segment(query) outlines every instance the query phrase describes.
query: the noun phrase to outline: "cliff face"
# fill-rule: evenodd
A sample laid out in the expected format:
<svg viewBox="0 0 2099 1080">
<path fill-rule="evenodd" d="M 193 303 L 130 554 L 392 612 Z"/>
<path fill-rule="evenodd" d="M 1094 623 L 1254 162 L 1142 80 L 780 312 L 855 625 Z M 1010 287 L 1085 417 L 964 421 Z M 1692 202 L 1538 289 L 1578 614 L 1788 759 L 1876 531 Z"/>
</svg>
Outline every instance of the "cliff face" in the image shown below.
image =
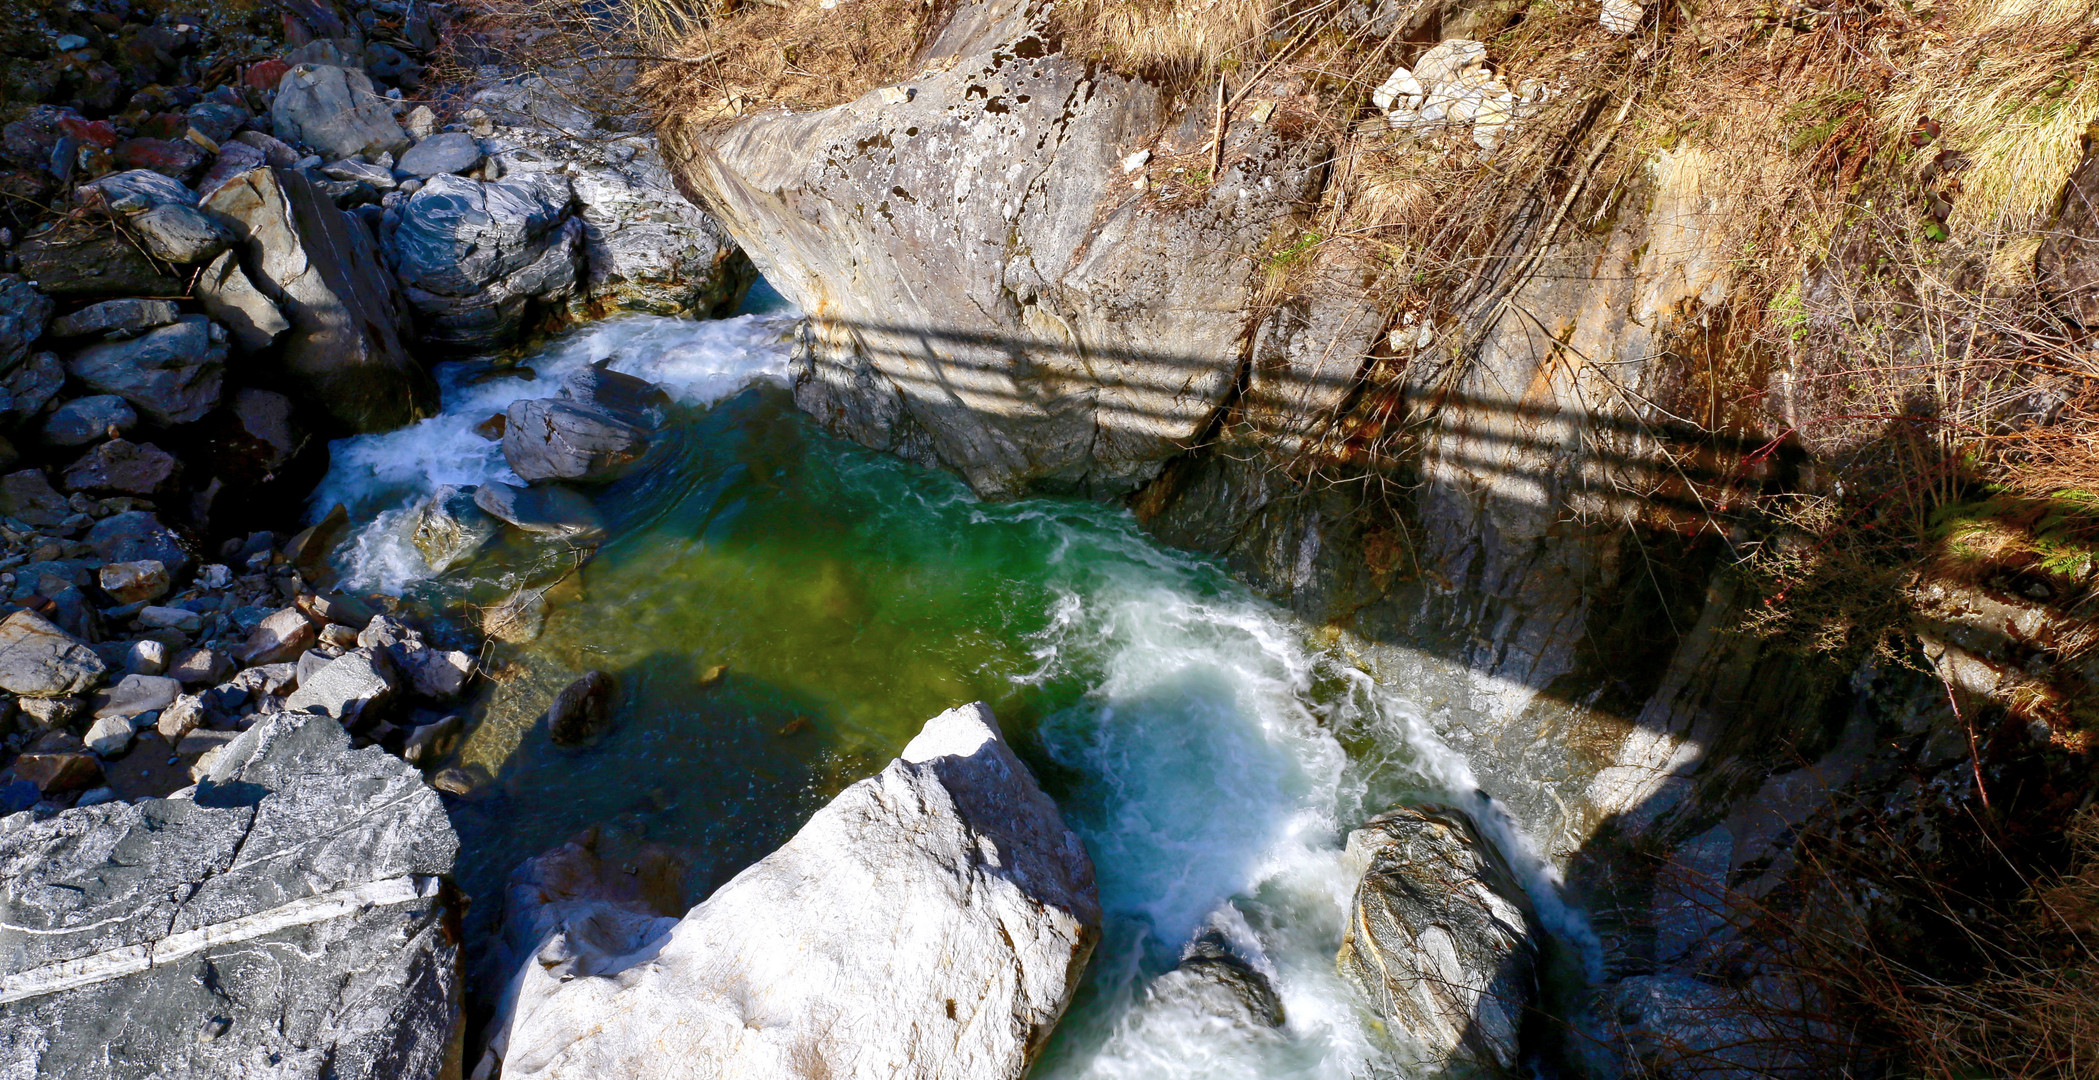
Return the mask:
<svg viewBox="0 0 2099 1080">
<path fill-rule="evenodd" d="M 1274 265 L 1319 207 L 1337 143 L 1277 103 L 1234 110 L 1217 147 L 1214 110 L 1053 49 L 1051 29 L 1018 4 L 966 6 L 924 51 L 921 76 L 817 113 L 765 112 L 709 134 L 673 126 L 669 140 L 682 182 L 726 223 L 775 286 L 812 316 L 796 400 L 830 427 L 864 443 L 955 469 L 989 497 L 1048 490 L 1127 496 L 1165 540 L 1219 553 L 1313 621 L 1349 620 L 1411 680 L 1439 686 L 1453 740 L 1493 761 L 1480 770 L 1538 834 L 1577 845 L 1601 819 L 1648 795 L 1659 777 L 1594 779 L 1629 755 L 1623 724 L 1586 708 L 1557 708 L 1547 754 L 1497 748 L 1581 662 L 1580 653 L 1628 582 L 1628 534 L 1610 491 L 1661 469 L 1637 408 L 1666 342 L 1727 296 L 1730 207 L 1695 151 L 1666 155 L 1653 166 L 1642 211 L 1550 253 L 1556 266 L 1435 325 L 1406 326 L 1376 303 L 1343 259 L 1326 258 L 1307 283 L 1278 288 Z M 1366 370 L 1399 361 L 1412 399 L 1436 399 L 1437 423 L 1402 467 L 1416 490 L 1401 515 L 1370 515 L 1344 486 L 1319 494 L 1275 461 L 1324 438 L 1335 410 L 1364 391 Z M 1682 702 L 1641 703 L 1666 744 L 1689 733 Z M 1703 605 L 1674 596 L 1689 632 Z M 1618 358 L 1612 368 L 1568 362 L 1576 356 Z M 1602 524 L 1567 525 L 1576 505 Z M 1223 162 L 1200 186 L 1186 178 Z"/>
<path fill-rule="evenodd" d="M 995 0 L 963 6 L 922 46 L 915 77 L 824 110 L 703 123 L 669 114 L 665 145 L 686 191 L 720 216 L 771 282 L 812 316 L 796 400 L 834 431 L 960 472 L 987 497 L 1047 491 L 1122 497 L 1167 542 L 1216 553 L 1408 693 L 1584 897 L 1603 909 L 1604 960 L 1629 1010 L 1660 1031 L 1710 990 L 1651 980 L 1685 969 L 1716 908 L 1758 901 L 1796 870 L 1789 845 L 1857 799 L 1886 797 L 1901 837 L 1935 835 L 1929 800 L 1971 788 L 1994 728 L 2078 748 L 2061 713 L 2020 712 L 2007 687 L 2074 698 L 2099 680 L 2068 628 L 2092 581 L 2089 562 L 2014 596 L 2019 573 L 1971 572 L 1929 588 L 1901 558 L 1834 556 L 1938 476 L 1890 475 L 1878 464 L 1947 440 L 1915 435 L 1940 414 L 1903 401 L 1830 403 L 1854 348 L 1885 349 L 1892 365 L 1918 367 L 1957 325 L 1973 360 L 1983 305 L 2031 294 L 2035 245 L 1990 241 L 1927 251 L 1898 289 L 1871 250 L 1917 249 L 1866 211 L 1832 215 L 1835 233 L 1803 237 L 1769 190 L 1777 158 L 1731 158 L 1715 126 L 1654 135 L 1687 75 L 1583 20 L 1550 79 L 1518 84 L 1520 62 L 1465 76 L 1509 111 L 1418 135 L 1441 90 L 1392 107 L 1283 59 L 1313 34 L 1280 24 L 1274 58 L 1223 78 L 1132 78 L 1078 51 L 1050 12 Z M 1855 106 L 1773 72 L 1730 121 L 1848 185 L 1869 156 Z M 1324 32 L 1394 50 L 1428 79 L 1437 41 L 1513 40 L 1523 5 L 1345 5 Z M 1846 590 L 1910 604 L 1894 621 L 1825 617 L 1817 649 L 1744 627 L 1772 624 L 1772 600 Z M 1903 154 L 1890 173 L 1925 189 L 1924 236 L 1983 212 L 1948 212 L 1947 157 Z M 1709 58 L 1727 25 L 1799 51 L 1812 32 L 1716 18 L 1657 30 Z M 1937 337 L 1858 314 L 1867 300 L 1910 312 L 1945 303 Z M 1852 508 L 1819 535 L 1772 507 L 1791 497 Z M 1806 253 L 1776 299 L 1760 255 L 1775 239 Z M 1948 481 L 1923 534 L 1973 510 L 1972 488 Z M 1506 198 L 1465 200 L 1456 170 L 1505 178 Z M 1465 243 L 1431 267 L 1417 238 L 1461 233 Z M 1363 222 L 1381 204 L 1425 224 L 1400 233 Z M 2076 156 L 2050 151 L 2034 164 L 2059 188 Z M 1706 903 L 1656 883 L 1674 874 L 1706 881 Z M 1935 280 L 1974 308 L 1925 294 Z M 1612 90 L 1566 73 L 1601 71 Z"/>
</svg>

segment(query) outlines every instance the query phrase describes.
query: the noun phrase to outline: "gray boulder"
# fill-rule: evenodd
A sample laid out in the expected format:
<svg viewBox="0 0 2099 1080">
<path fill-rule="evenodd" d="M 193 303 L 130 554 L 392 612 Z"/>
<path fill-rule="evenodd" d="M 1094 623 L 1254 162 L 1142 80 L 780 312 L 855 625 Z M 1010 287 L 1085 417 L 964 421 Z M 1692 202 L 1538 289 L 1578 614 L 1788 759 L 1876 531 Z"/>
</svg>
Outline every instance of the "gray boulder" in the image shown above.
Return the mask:
<svg viewBox="0 0 2099 1080">
<path fill-rule="evenodd" d="M 469 557 L 495 535 L 500 525 L 494 518 L 475 504 L 473 491 L 443 485 L 420 507 L 411 540 L 432 570 L 440 573 Z"/>
<path fill-rule="evenodd" d="M 903 1077 L 931 1080 L 1022 1077 L 1066 1008 L 1099 933 L 1101 915 L 1091 862 L 1053 804 L 1004 742 L 987 706 L 975 703 L 937 716 L 881 774 L 854 784 L 817 813 L 788 843 L 723 886 L 673 926 L 609 904 L 568 912 L 554 932 L 520 968 L 508 998 L 515 1004 L 496 1020 L 490 1051 L 506 1080 L 616 1077 L 655 1080 L 701 1075 Z M 614 932 L 592 930 L 599 914 Z"/>
<path fill-rule="evenodd" d="M 1182 950 L 1179 966 L 1154 980 L 1146 990 L 1148 998 L 1157 1004 L 1216 1019 L 1247 1029 L 1280 1028 L 1285 1022 L 1284 1006 L 1269 977 L 1233 951 L 1224 934 L 1213 928 L 1202 932 Z"/>
<path fill-rule="evenodd" d="M 182 693 L 182 685 L 175 679 L 162 676 L 131 674 L 125 676 L 109 689 L 93 696 L 88 703 L 93 715 L 98 718 L 117 716 L 129 717 L 164 710 Z"/>
<path fill-rule="evenodd" d="M 53 489 L 44 473 L 37 469 L 23 469 L 0 478 L 0 514 L 33 526 L 54 526 L 71 516 L 72 510 L 66 498 Z"/>
<path fill-rule="evenodd" d="M 173 455 L 150 443 L 135 443 L 119 438 L 112 438 L 97 445 L 63 471 L 61 483 L 67 490 L 132 495 L 143 497 L 155 496 L 170 486 L 179 470 L 179 464 Z"/>
<path fill-rule="evenodd" d="M 362 154 L 401 153 L 410 143 L 381 94 L 376 93 L 369 77 L 363 71 L 326 64 L 298 64 L 282 75 L 270 114 L 275 137 L 290 143 L 304 143 L 331 159 L 349 158 Z"/>
<path fill-rule="evenodd" d="M 625 164 L 608 163 L 579 171 L 571 180 L 582 224 L 587 278 L 570 305 L 576 317 L 603 318 L 626 311 L 661 315 L 724 314 L 736 308 L 756 276 L 755 270 L 719 222 L 681 195 L 659 160 L 653 139 L 636 138 L 642 144 Z"/>
<path fill-rule="evenodd" d="M 18 277 L 13 275 L 0 275 L 0 372 L 5 372 L 20 364 L 29 354 L 30 346 L 43 334 L 53 309 L 52 300 Z"/>
<path fill-rule="evenodd" d="M 255 286 L 233 253 L 222 254 L 205 268 L 196 281 L 194 293 L 206 313 L 229 329 L 235 345 L 245 352 L 259 352 L 271 344 L 291 326 L 276 305 Z"/>
<path fill-rule="evenodd" d="M 170 586 L 170 577 L 164 564 L 154 559 L 106 563 L 98 570 L 98 582 L 101 588 L 120 604 L 126 604 L 154 600 L 165 594 Z M 159 674 L 158 670 L 149 673 Z"/>
<path fill-rule="evenodd" d="M 470 133 L 460 132 L 436 133 L 422 139 L 402 155 L 396 164 L 396 171 L 412 176 L 426 178 L 467 172 L 480 163 L 483 154 L 477 141 Z"/>
<path fill-rule="evenodd" d="M 316 630 L 311 621 L 297 607 L 287 607 L 269 614 L 256 627 L 240 648 L 235 651 L 235 658 L 244 665 L 263 666 L 288 663 L 295 660 L 316 642 Z"/>
<path fill-rule="evenodd" d="M 44 420 L 44 441 L 55 447 L 84 447 L 98 438 L 108 438 L 111 430 L 123 434 L 139 425 L 139 413 L 135 413 L 125 400 L 114 394 L 89 394 L 83 398 L 76 398 L 52 410 Z"/>
<path fill-rule="evenodd" d="M 99 302 L 52 321 L 49 330 L 54 338 L 74 338 L 100 335 L 121 336 L 134 336 L 145 331 L 174 323 L 181 313 L 175 303 L 169 300 L 138 298 L 126 298 Z"/>
<path fill-rule="evenodd" d="M 479 486 L 474 493 L 474 504 L 491 515 L 521 530 L 579 544 L 596 544 L 606 536 L 605 525 L 586 496 L 558 484 L 539 484 L 526 488 L 490 481 Z"/>
<path fill-rule="evenodd" d="M 90 529 L 86 540 L 104 562 L 128 562 L 151 559 L 161 562 L 171 575 L 179 575 L 190 563 L 190 556 L 177 535 L 162 525 L 156 516 L 148 511 L 128 511 L 105 518 Z"/>
<path fill-rule="evenodd" d="M 136 169 L 109 175 L 81 185 L 75 191 L 75 199 L 87 208 L 118 212 L 138 212 L 166 205 L 196 206 L 198 202 L 198 195 L 180 181 L 155 171 L 144 169 Z"/>
<path fill-rule="evenodd" d="M 282 339 L 281 369 L 307 398 L 345 428 L 361 432 L 390 430 L 435 413 L 438 402 L 434 380 L 404 349 L 405 313 L 394 290 L 394 279 L 380 267 L 368 229 L 338 209 L 299 172 L 257 168 L 228 183 L 211 197 L 207 207 L 232 221 L 243 246 L 242 262 L 250 277 L 291 326 Z"/>
<path fill-rule="evenodd" d="M 424 647 L 393 650 L 395 667 L 406 680 L 410 691 L 421 697 L 437 701 L 445 701 L 458 697 L 477 669 L 477 664 L 472 654 L 457 650 L 445 650 Z"/>
<path fill-rule="evenodd" d="M 19 242 L 13 252 L 20 270 L 41 291 L 56 297 L 93 298 L 113 296 L 167 296 L 183 294 L 187 282 L 147 256 L 133 239 L 106 229 L 62 228 Z"/>
<path fill-rule="evenodd" d="M 283 1080 L 433 1080 L 442 1074 L 460 1021 L 458 948 L 448 924 L 458 912 L 443 884 L 458 846 L 439 799 L 413 768 L 378 749 L 351 750 L 342 728 L 326 716 L 279 714 L 265 718 L 217 751 L 192 798 L 114 802 L 40 818 L 18 815 L 0 825 L 0 1000 L 0 1075 L 126 1080 L 149 1076 L 269 1077 Z"/>
<path fill-rule="evenodd" d="M 1121 162 L 1138 149 L 1197 160 L 1216 141 L 1208 117 L 1148 79 L 1122 76 L 1055 44 L 1042 6 L 959 3 L 929 52 L 943 62 L 897 86 L 821 111 L 764 110 L 724 126 L 691 114 L 667 116 L 662 135 L 681 186 L 718 217 L 782 295 L 813 314 L 811 350 L 795 382 L 797 404 L 839 432 L 869 445 L 940 459 L 988 496 L 1046 488 L 1109 495 L 1146 483 L 1201 435 L 1237 389 L 1249 313 L 1262 307 L 1263 264 L 1278 227 L 1318 200 L 1333 152 L 1331 136 L 1317 128 L 1262 122 L 1242 109 L 1222 134 L 1223 168 L 1204 183 L 1174 190 L 1170 201 L 1134 188 Z M 957 146 L 988 167 L 957 169 Z M 1352 347 L 1337 364 L 1343 384 L 1354 372 Z"/>
<path fill-rule="evenodd" d="M 563 480 L 587 483 L 604 483 L 625 474 L 648 452 L 651 432 L 591 405 L 561 398 L 517 400 L 508 407 L 502 446 L 504 457 L 514 471 L 528 482 Z"/>
<path fill-rule="evenodd" d="M 225 251 L 232 241 L 231 234 L 225 226 L 191 206 L 175 203 L 168 203 L 128 219 L 128 224 L 150 254 L 169 263 L 186 266 L 206 261 Z"/>
<path fill-rule="evenodd" d="M 386 232 L 386 251 L 428 340 L 480 348 L 496 347 L 512 341 L 533 305 L 565 302 L 578 279 L 582 225 L 567 215 L 572 197 L 567 179 L 559 172 L 541 172 L 492 184 L 449 175 L 434 176 L 398 207 Z"/>
<path fill-rule="evenodd" d="M 42 431 L 45 442 L 58 446 L 81 446 L 109 436 L 113 428 L 118 434 L 129 432 L 138 422 L 137 414 L 122 397 L 111 394 L 98 394 L 66 401 L 51 412 L 45 421 Z"/>
<path fill-rule="evenodd" d="M 106 666 L 90 647 L 33 612 L 22 609 L 0 620 L 0 688 L 27 698 L 55 698 L 82 693 L 96 685 L 106 671 Z"/>
<path fill-rule="evenodd" d="M 96 344 L 72 356 L 65 367 L 72 376 L 96 392 L 119 395 L 153 421 L 164 426 L 198 421 L 217 404 L 222 386 L 227 349 L 222 341 L 215 341 L 211 322 L 203 316 L 183 316 L 171 325 L 154 330 L 134 339 Z"/>
<path fill-rule="evenodd" d="M 5 377 L 4 386 L 11 405 L 6 411 L 18 422 L 26 422 L 40 413 L 64 386 L 66 375 L 65 367 L 54 353 L 39 351 Z"/>
<path fill-rule="evenodd" d="M 1406 1065 L 1437 1071 L 1472 1067 L 1507 1073 L 1518 1065 L 1518 1034 L 1523 1013 L 1536 997 L 1539 930 L 1528 900 L 1497 853 L 1481 839 L 1469 817 L 1452 807 L 1401 807 L 1371 819 L 1348 837 L 1345 861 L 1362 872 L 1338 960 L 1339 970 L 1369 998 L 1393 1035 Z"/>
<path fill-rule="evenodd" d="M 335 180 L 366 184 L 379 191 L 391 190 L 395 185 L 392 171 L 380 165 L 354 159 L 346 159 L 321 166 L 321 175 Z"/>
<path fill-rule="evenodd" d="M 347 727 L 360 728 L 379 721 L 394 700 L 398 678 L 384 650 L 359 648 L 337 657 L 309 677 L 302 670 L 299 687 L 285 700 L 285 709 L 295 712 L 319 712 L 337 719 Z"/>
</svg>

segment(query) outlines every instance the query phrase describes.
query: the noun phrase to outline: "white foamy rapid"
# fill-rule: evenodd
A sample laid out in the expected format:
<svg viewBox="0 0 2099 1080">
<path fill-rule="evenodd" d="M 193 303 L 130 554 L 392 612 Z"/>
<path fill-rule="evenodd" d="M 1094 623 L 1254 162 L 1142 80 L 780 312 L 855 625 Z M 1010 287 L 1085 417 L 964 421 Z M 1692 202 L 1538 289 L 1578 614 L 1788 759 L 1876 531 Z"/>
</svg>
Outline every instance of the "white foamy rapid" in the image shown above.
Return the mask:
<svg viewBox="0 0 2099 1080">
<path fill-rule="evenodd" d="M 1211 565 L 1156 548 L 1129 523 L 1112 530 L 1068 518 L 1042 524 L 1058 597 L 1049 626 L 1035 636 L 1036 682 L 1087 685 L 1081 702 L 1045 718 L 1040 736 L 1056 763 L 1082 779 L 1064 807 L 1095 861 L 1107 922 L 1088 985 L 1036 1076 L 1068 1080 L 1344 1078 L 1403 1075 L 1390 1046 L 1371 1034 L 1359 995 L 1336 975 L 1334 960 L 1355 884 L 1340 862 L 1346 831 L 1386 806 L 1367 804 L 1374 791 L 1408 788 L 1466 805 L 1519 865 L 1554 929 L 1581 923 L 1559 900 L 1556 882 L 1506 815 L 1478 793 L 1468 764 L 1430 731 L 1418 712 L 1332 651 L 1316 648 L 1285 614 L 1230 584 Z M 1286 1024 L 1276 1031 L 1210 1012 L 1186 995 L 1160 995 L 1151 986 L 1195 936 L 1220 929 L 1241 958 L 1269 977 L 1284 1005 Z M 1024 505 L 981 508 L 982 516 L 1007 519 L 1038 513 Z M 1351 760 L 1342 739 L 1377 745 L 1376 760 Z"/>
<path fill-rule="evenodd" d="M 338 556 L 348 589 L 396 593 L 433 572 L 410 541 L 415 507 L 439 487 L 477 485 L 489 481 L 520 482 L 503 459 L 499 444 L 480 437 L 473 428 L 517 399 L 550 396 L 567 373 L 610 357 L 610 369 L 656 382 L 685 404 L 705 406 L 760 380 L 785 380 L 792 351 L 790 336 L 798 317 L 793 311 L 698 321 L 634 315 L 604 322 L 565 337 L 519 366 L 533 374 L 467 382 L 474 367 L 441 363 L 435 370 L 442 396 L 441 414 L 392 432 L 351 437 L 331 443 L 330 469 L 309 500 L 309 515 L 316 519 L 339 502 L 349 508 L 352 520 L 370 519 Z"/>
</svg>

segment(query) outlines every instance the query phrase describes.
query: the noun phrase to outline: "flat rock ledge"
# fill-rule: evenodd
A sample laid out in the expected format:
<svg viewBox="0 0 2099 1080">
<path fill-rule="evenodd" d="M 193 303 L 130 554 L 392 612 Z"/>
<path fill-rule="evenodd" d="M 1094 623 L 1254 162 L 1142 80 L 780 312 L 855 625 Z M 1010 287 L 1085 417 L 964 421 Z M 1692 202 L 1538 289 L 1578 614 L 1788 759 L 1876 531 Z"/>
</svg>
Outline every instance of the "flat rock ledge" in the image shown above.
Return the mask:
<svg viewBox="0 0 2099 1080">
<path fill-rule="evenodd" d="M 569 910 L 517 976 L 513 1010 L 498 1025 L 480 1077 L 654 1080 L 700 1076 L 992 1080 L 1022 1077 L 1064 1012 L 1099 934 L 1100 910 L 1090 859 L 1053 804 L 1005 743 L 989 708 L 979 702 L 937 716 L 882 773 L 851 786 L 820 811 L 784 846 L 738 875 L 683 918 L 647 934 L 648 921 L 623 911 Z M 608 932 L 602 921 L 643 933 Z"/>
<path fill-rule="evenodd" d="M 0 1078 L 62 1077 L 83 1080 L 189 1077 L 360 1080 L 414 1080 L 457 1074 L 461 1011 L 456 911 L 445 884 L 459 846 L 438 798 L 411 766 L 377 748 L 352 750 L 340 724 L 325 715 L 280 713 L 260 721 L 228 745 L 196 788 L 166 799 L 114 802 L 49 814 L 26 812 L 0 819 Z"/>
</svg>

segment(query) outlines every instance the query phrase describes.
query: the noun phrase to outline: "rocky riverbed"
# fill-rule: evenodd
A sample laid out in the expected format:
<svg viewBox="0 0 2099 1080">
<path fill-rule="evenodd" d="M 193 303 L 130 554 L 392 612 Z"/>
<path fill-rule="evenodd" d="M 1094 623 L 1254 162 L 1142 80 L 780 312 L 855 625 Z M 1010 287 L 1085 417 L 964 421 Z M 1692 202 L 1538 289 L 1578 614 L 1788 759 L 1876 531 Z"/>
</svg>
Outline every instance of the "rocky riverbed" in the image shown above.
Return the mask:
<svg viewBox="0 0 2099 1080">
<path fill-rule="evenodd" d="M 422 0 L 300 0 L 190 12 L 141 0 L 75 0 L 0 31 L 0 1077 L 915 1076 L 1240 1077 L 1812 1075 L 1844 1041 L 1779 942 L 1749 935 L 1745 913 L 1795 897 L 1798 839 L 1844 804 L 1896 806 L 1920 850 L 1986 771 L 1957 692 L 2091 682 L 2031 658 L 2086 639 L 2055 610 L 2081 594 L 2059 566 L 2021 588 L 1933 586 L 1932 679 L 1873 661 L 1825 672 L 1735 633 L 1739 585 L 1709 553 L 1672 568 L 1633 525 L 1585 524 L 1590 489 L 1555 470 L 1582 423 L 1628 432 L 1646 413 L 1595 405 L 1511 312 L 1539 310 L 1638 382 L 1729 286 L 1708 172 L 1670 150 L 1552 258 L 1601 268 L 1588 277 L 1530 278 L 1548 237 L 1485 307 L 1385 311 L 1353 266 L 1299 267 L 1295 230 L 1336 184 L 1320 79 L 1277 62 L 1216 103 L 1069 53 L 1052 9 L 1004 0 L 947 5 L 765 1 L 723 19 L 918 20 L 910 77 L 819 109 L 662 98 L 665 137 L 554 65 L 523 75 L 470 22 L 477 10 Z M 1490 162 L 1549 93 L 1495 72 L 1485 9 L 1349 3 L 1321 18 L 1409 52 L 1372 99 L 1375 154 L 1441 146 Z M 1292 479 L 1338 416 L 1438 402 L 1391 505 Z M 1587 34 L 1623 38 L 1646 13 L 1614 0 Z M 779 295 L 738 316 L 761 265 Z"/>
</svg>

